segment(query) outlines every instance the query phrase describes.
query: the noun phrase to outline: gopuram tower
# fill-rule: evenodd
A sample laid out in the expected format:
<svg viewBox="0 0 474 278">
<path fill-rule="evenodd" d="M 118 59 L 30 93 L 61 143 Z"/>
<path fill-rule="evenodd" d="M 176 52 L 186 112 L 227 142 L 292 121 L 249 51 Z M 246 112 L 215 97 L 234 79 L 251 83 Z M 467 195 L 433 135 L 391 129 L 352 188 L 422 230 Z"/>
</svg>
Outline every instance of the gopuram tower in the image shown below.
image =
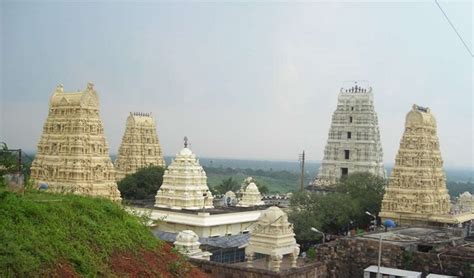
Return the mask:
<svg viewBox="0 0 474 278">
<path fill-rule="evenodd" d="M 432 224 L 436 222 L 447 223 L 451 222 L 449 214 L 450 210 L 450 198 L 446 187 L 445 178 L 437 133 L 436 121 L 429 108 L 413 105 L 412 109 L 407 115 L 405 121 L 405 130 L 400 143 L 400 147 L 395 160 L 395 164 L 383 199 L 380 216 L 383 220 L 392 219 L 400 225 L 425 224 Z"/>
<path fill-rule="evenodd" d="M 372 87 L 364 88 L 356 84 L 349 88 L 341 88 L 338 98 L 337 108 L 333 114 L 327 142 L 324 152 L 324 156 L 319 171 L 318 175 L 311 184 L 315 190 L 322 191 L 331 190 L 340 178 L 355 172 L 367 172 L 384 178 L 386 174 L 383 163 L 383 153 L 380 138 L 377 115 L 374 109 Z"/>
<path fill-rule="evenodd" d="M 117 182 L 126 176 L 124 175 L 135 173 L 138 169 L 152 165 L 164 167 L 165 163 L 156 130 L 156 125 L 151 113 L 130 113 L 127 119 L 125 132 L 123 136 L 121 145 L 120 145 L 117 158 L 115 161 L 115 165 L 117 173 Z"/>
<path fill-rule="evenodd" d="M 104 133 L 103 125 L 99 116 L 99 100 L 91 82 L 83 92 L 64 93 L 62 84 L 58 86 L 50 99 L 48 116 L 43 128 L 43 133 L 37 147 L 37 152 L 31 167 L 31 175 L 38 184 L 47 184 L 50 191 L 61 193 L 71 193 L 104 197 L 117 201 L 121 200 L 115 179 L 115 171 L 109 155 L 108 145 Z"/>
<path fill-rule="evenodd" d="M 160 208 L 166 208 L 176 210 L 186 209 L 187 210 L 199 210 L 205 208 L 213 208 L 213 197 L 207 185 L 207 175 L 194 154 L 187 146 L 187 138 L 185 137 L 184 147 L 177 155 L 165 171 L 163 178 L 163 182 L 155 197 L 155 207 Z"/>
</svg>

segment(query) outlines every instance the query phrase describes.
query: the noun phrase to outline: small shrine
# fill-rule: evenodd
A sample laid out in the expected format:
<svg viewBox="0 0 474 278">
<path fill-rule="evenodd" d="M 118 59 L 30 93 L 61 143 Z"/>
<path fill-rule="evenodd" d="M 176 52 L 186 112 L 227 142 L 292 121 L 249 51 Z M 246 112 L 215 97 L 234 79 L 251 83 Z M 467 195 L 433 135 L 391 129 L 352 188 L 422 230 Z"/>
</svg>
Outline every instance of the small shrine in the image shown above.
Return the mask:
<svg viewBox="0 0 474 278">
<path fill-rule="evenodd" d="M 228 191 L 224 194 L 223 199 L 223 205 L 226 206 L 235 206 L 237 204 L 237 200 L 236 195 L 233 191 Z"/>
<path fill-rule="evenodd" d="M 252 182 L 248 185 L 247 185 L 242 193 L 242 197 L 237 206 L 244 207 L 248 207 L 264 205 L 264 202 L 262 201 L 262 197 L 260 193 L 258 188 L 254 182 Z"/>
<path fill-rule="evenodd" d="M 276 206 L 273 206 L 262 212 L 262 213 L 258 219 L 254 230 L 250 232 L 250 238 L 248 243 L 245 248 L 245 252 L 247 260 L 247 267 L 253 267 L 253 260 L 256 253 L 266 255 L 266 260 L 267 268 L 272 271 L 279 272 L 284 255 L 291 255 L 291 267 L 296 267 L 298 255 L 300 250 L 299 246 L 296 242 L 292 224 L 288 222 L 288 218 L 286 213 Z"/>
<path fill-rule="evenodd" d="M 207 185 L 207 177 L 205 172 L 193 152 L 188 147 L 187 137 L 185 139 L 184 148 L 178 153 L 165 172 L 163 176 L 163 182 L 155 197 L 155 207 L 160 208 L 167 208 L 175 210 L 179 210 L 183 209 L 190 210 L 197 210 L 213 208 L 213 197 Z"/>
<path fill-rule="evenodd" d="M 201 243 L 199 242 L 199 238 L 197 234 L 191 230 L 185 230 L 178 233 L 174 245 L 178 251 L 182 254 L 192 258 L 198 259 L 209 260 L 212 253 L 206 251 L 202 251 L 200 248 Z"/>
<path fill-rule="evenodd" d="M 462 210 L 460 211 L 470 212 L 474 212 L 474 196 L 469 192 L 467 191 L 463 193 L 458 196 L 456 205 Z"/>
</svg>

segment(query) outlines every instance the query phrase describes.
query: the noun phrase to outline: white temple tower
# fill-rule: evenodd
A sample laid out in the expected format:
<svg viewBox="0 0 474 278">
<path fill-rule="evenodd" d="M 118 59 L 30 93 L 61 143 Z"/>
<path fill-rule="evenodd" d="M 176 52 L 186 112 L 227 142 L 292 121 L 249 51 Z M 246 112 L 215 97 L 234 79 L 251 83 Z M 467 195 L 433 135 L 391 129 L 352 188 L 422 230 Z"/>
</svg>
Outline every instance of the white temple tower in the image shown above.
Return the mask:
<svg viewBox="0 0 474 278">
<path fill-rule="evenodd" d="M 118 153 L 117 159 L 115 161 L 115 165 L 117 173 L 117 181 L 123 179 L 126 175 L 135 173 L 138 169 L 146 167 L 151 165 L 164 167 L 165 163 L 156 130 L 156 125 L 151 113 L 130 113 L 127 119 L 126 127 Z"/>
<path fill-rule="evenodd" d="M 436 121 L 429 108 L 413 105 L 412 110 L 407 114 L 405 122 L 405 129 L 392 173 L 383 198 L 381 212 L 379 216 L 383 219 L 393 219 L 400 225 L 420 224 L 434 222 L 446 222 L 442 218 L 449 214 L 451 205 L 449 196 L 445 181 L 445 177 L 437 133 Z"/>
<path fill-rule="evenodd" d="M 163 178 L 163 183 L 157 193 L 155 199 L 155 207 L 162 208 L 167 208 L 179 210 L 183 209 L 192 210 L 199 210 L 205 208 L 213 208 L 213 197 L 207 185 L 207 177 L 205 172 L 196 157 L 187 146 L 187 140 L 185 137 L 185 147 L 177 154 L 175 158 L 165 171 Z"/>
<path fill-rule="evenodd" d="M 121 200 L 115 179 L 115 171 L 109 155 L 108 145 L 104 133 L 103 125 L 99 115 L 99 100 L 92 83 L 88 83 L 86 90 L 77 92 L 69 93 L 64 92 L 62 84 L 58 86 L 50 99 L 48 116 L 43 128 L 43 133 L 37 147 L 37 152 L 31 167 L 31 176 L 38 184 L 46 183 L 51 191 L 106 197 L 117 201 Z"/>
<path fill-rule="evenodd" d="M 349 88 L 342 88 L 339 94 L 337 107 L 333 115 L 327 143 L 324 152 L 324 156 L 316 179 L 311 184 L 318 189 L 330 189 L 342 177 L 355 172 L 367 172 L 385 178 L 386 174 L 383 163 L 383 153 L 380 138 L 377 115 L 374 109 L 373 95 L 371 87 L 365 88 L 356 84 Z"/>
</svg>

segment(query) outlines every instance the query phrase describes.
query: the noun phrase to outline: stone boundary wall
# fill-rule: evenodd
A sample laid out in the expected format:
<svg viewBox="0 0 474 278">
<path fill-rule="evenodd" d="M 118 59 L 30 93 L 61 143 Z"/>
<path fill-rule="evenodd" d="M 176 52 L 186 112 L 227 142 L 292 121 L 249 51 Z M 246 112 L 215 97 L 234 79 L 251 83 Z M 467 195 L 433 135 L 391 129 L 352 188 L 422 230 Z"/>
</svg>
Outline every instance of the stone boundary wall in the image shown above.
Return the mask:
<svg viewBox="0 0 474 278">
<path fill-rule="evenodd" d="M 318 262 L 313 263 L 300 267 L 292 269 L 283 270 L 278 273 L 263 269 L 251 268 L 229 264 L 220 263 L 196 259 L 189 258 L 188 261 L 195 266 L 200 268 L 200 269 L 211 277 L 216 278 L 284 278 L 326 278 L 326 270 L 325 266 Z"/>
<path fill-rule="evenodd" d="M 425 252 L 416 251 L 416 245 L 407 246 L 405 247 L 384 241 L 382 247 L 382 266 L 423 272 L 423 278 L 429 273 L 432 273 L 472 278 L 474 274 L 474 254 L 457 254 L 455 255 L 443 253 L 445 250 Z M 342 238 L 335 241 L 322 245 L 317 248 L 317 260 L 325 264 L 328 278 L 351 277 L 363 277 L 363 270 L 370 265 L 377 265 L 379 241 L 361 238 Z"/>
</svg>

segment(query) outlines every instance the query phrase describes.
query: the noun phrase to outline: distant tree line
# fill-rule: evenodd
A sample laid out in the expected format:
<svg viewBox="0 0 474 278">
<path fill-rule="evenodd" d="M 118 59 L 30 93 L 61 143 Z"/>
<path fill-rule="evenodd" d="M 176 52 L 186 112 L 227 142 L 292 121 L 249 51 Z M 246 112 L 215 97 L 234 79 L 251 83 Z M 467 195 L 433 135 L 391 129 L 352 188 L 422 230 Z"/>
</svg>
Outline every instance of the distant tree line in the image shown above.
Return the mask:
<svg viewBox="0 0 474 278">
<path fill-rule="evenodd" d="M 448 188 L 451 199 L 456 199 L 454 198 L 460 197 L 458 196 L 466 191 L 472 193 L 470 194 L 474 194 L 474 183 L 470 180 L 467 182 L 447 182 L 447 188 Z"/>
<path fill-rule="evenodd" d="M 231 175 L 242 174 L 248 176 L 263 176 L 278 179 L 288 180 L 289 179 L 299 179 L 300 175 L 297 173 L 284 170 L 277 171 L 257 169 L 245 168 L 247 169 L 225 167 L 227 168 L 221 167 L 216 168 L 214 167 L 209 167 L 203 166 L 204 170 L 209 174 L 214 174 Z"/>
</svg>

